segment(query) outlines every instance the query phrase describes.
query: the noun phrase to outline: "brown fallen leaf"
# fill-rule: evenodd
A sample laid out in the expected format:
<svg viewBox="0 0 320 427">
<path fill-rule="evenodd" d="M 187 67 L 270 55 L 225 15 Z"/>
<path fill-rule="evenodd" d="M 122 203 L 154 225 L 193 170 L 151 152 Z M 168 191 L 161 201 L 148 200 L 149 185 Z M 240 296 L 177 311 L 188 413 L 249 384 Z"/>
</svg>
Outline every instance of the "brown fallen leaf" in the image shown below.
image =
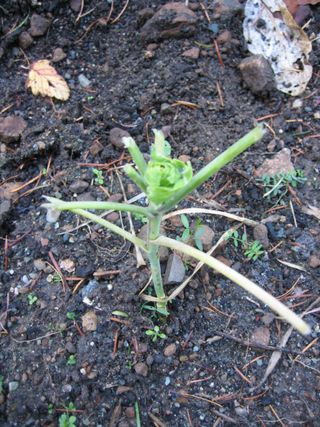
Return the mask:
<svg viewBox="0 0 320 427">
<path fill-rule="evenodd" d="M 70 90 L 66 82 L 49 63 L 49 60 L 38 60 L 32 64 L 29 72 L 28 77 L 26 84 L 26 88 L 31 88 L 33 94 L 37 95 L 53 97 L 60 100 L 64 101 L 68 99 L 70 94 Z"/>
</svg>

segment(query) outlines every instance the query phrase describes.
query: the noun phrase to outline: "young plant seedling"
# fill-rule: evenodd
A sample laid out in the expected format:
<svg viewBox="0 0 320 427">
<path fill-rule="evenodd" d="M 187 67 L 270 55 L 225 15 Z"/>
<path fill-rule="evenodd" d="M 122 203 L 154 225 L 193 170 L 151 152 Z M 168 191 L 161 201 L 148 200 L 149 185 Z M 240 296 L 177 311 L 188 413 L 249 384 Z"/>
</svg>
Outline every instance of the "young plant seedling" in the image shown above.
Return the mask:
<svg viewBox="0 0 320 427">
<path fill-rule="evenodd" d="M 67 360 L 67 365 L 70 366 L 76 365 L 77 362 L 76 357 L 76 356 L 72 354 L 70 355 L 69 356 Z"/>
<path fill-rule="evenodd" d="M 240 235 L 238 231 L 239 230 L 233 230 L 235 231 L 229 233 L 226 238 L 226 240 L 231 240 L 235 248 L 238 249 L 240 245 L 244 249 L 244 253 L 247 258 L 251 260 L 255 261 L 265 252 L 262 245 L 259 241 L 255 240 L 254 242 L 250 243 L 248 241 L 246 232 L 245 234 L 244 232 L 240 238 Z"/>
<path fill-rule="evenodd" d="M 198 217 L 194 224 L 192 225 L 191 226 L 188 217 L 184 214 L 181 215 L 181 220 L 184 227 L 184 230 L 181 237 L 177 237 L 177 240 L 185 243 L 189 243 L 190 241 L 194 241 L 195 245 L 198 249 L 202 251 L 203 247 L 201 239 L 201 235 L 203 234 L 204 230 L 204 229 L 201 225 L 201 221 Z"/>
<path fill-rule="evenodd" d="M 47 196 L 47 203 L 42 205 L 48 209 L 47 220 L 57 219 L 60 211 L 66 210 L 84 217 L 107 228 L 135 245 L 145 252 L 149 262 L 154 289 L 156 296 L 152 297 L 148 296 L 149 301 L 156 302 L 157 311 L 168 316 L 168 304 L 173 297 L 167 297 L 164 290 L 159 257 L 159 247 L 164 246 L 191 256 L 219 272 L 252 294 L 275 311 L 302 333 L 306 334 L 310 332 L 310 328 L 301 318 L 279 301 L 250 280 L 213 257 L 197 249 L 182 242 L 160 235 L 160 226 L 164 215 L 175 208 L 177 204 L 200 186 L 225 166 L 255 143 L 260 140 L 264 133 L 263 127 L 259 125 L 213 160 L 194 175 L 191 164 L 171 157 L 171 149 L 162 132 L 154 130 L 155 141 L 151 148 L 151 158 L 147 163 L 137 144 L 131 137 L 123 138 L 123 142 L 131 156 L 135 166 L 126 165 L 124 170 L 133 182 L 146 194 L 149 204 L 145 207 L 126 203 L 104 202 L 67 202 Z M 110 210 L 123 211 L 142 215 L 148 218 L 148 240 L 143 240 L 120 227 L 100 217 L 88 210 Z"/>
<path fill-rule="evenodd" d="M 59 418 L 59 427 L 76 427 L 76 420 L 77 422 L 76 416 L 67 414 L 68 413 L 63 413 Z"/>
<path fill-rule="evenodd" d="M 73 322 L 76 318 L 76 313 L 74 312 L 67 312 L 66 316 L 69 320 L 73 320 Z"/>
<path fill-rule="evenodd" d="M 303 170 L 299 169 L 295 169 L 292 171 L 284 173 L 280 173 L 273 176 L 268 176 L 266 175 L 258 179 L 257 181 L 262 183 L 266 191 L 263 197 L 267 198 L 268 200 L 273 201 L 276 197 L 277 199 L 275 202 L 275 206 L 283 202 L 283 200 L 288 193 L 290 186 L 293 188 L 297 188 L 298 184 L 304 184 L 307 179 L 304 174 Z"/>
<path fill-rule="evenodd" d="M 92 171 L 94 175 L 95 176 L 94 181 L 96 185 L 104 185 L 104 179 L 102 170 L 101 170 L 94 168 L 93 167 Z"/>
<path fill-rule="evenodd" d="M 152 341 L 155 342 L 159 339 L 165 339 L 167 338 L 166 334 L 160 332 L 160 327 L 155 325 L 153 329 L 149 329 L 145 332 L 146 334 L 147 335 L 152 337 Z"/>
<path fill-rule="evenodd" d="M 256 261 L 259 257 L 265 253 L 265 252 L 262 245 L 259 241 L 255 240 L 253 243 L 249 244 L 248 248 L 245 251 L 245 256 L 251 260 Z"/>
<path fill-rule="evenodd" d="M 27 295 L 28 304 L 31 305 L 35 304 L 38 299 L 37 296 L 36 296 L 31 293 Z"/>
</svg>

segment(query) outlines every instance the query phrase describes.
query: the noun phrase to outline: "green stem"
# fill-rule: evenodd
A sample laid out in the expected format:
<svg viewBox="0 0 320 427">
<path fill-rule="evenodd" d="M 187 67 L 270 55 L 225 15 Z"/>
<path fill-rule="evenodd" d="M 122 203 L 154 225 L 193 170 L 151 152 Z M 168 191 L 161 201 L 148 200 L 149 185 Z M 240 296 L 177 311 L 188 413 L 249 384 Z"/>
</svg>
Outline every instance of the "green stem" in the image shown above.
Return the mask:
<svg viewBox="0 0 320 427">
<path fill-rule="evenodd" d="M 156 239 L 160 236 L 161 215 L 158 215 L 153 218 L 149 220 L 149 232 L 148 253 L 147 251 L 151 271 L 153 284 L 157 298 L 161 299 L 165 299 L 166 297 L 163 286 L 160 264 L 159 251 L 159 245 L 151 242 L 151 241 Z M 166 315 L 167 315 L 167 305 L 166 300 L 162 302 L 157 302 L 157 307 L 158 311 Z"/>
<path fill-rule="evenodd" d="M 164 212 L 168 211 L 175 206 L 175 205 L 217 172 L 223 167 L 229 163 L 240 154 L 262 138 L 264 131 L 262 125 L 259 125 L 244 136 L 203 168 L 181 189 L 167 200 L 161 207 L 161 211 Z"/>
<path fill-rule="evenodd" d="M 141 175 L 143 175 L 147 167 L 147 165 L 142 153 L 141 152 L 139 148 L 133 138 L 129 137 L 126 137 L 122 139 L 125 146 L 128 150 Z"/>
<path fill-rule="evenodd" d="M 62 211 L 65 210 L 83 209 L 98 210 L 107 210 L 122 211 L 136 213 L 143 215 L 151 219 L 152 215 L 147 208 L 139 206 L 122 203 L 110 202 L 81 201 L 71 202 L 67 202 L 51 197 L 47 197 L 47 200 L 51 203 L 46 203 L 42 205 L 43 207 L 50 208 Z"/>
<path fill-rule="evenodd" d="M 239 273 L 213 257 L 190 246 L 178 241 L 162 236 L 154 241 L 154 243 L 171 248 L 171 249 L 180 251 L 195 258 L 200 261 L 206 264 L 243 288 L 276 312 L 301 333 L 305 335 L 311 333 L 310 326 L 297 315 L 278 300 L 254 283 Z"/>
<path fill-rule="evenodd" d="M 125 230 L 110 222 L 90 212 L 86 211 L 82 209 L 73 209 L 69 211 L 89 219 L 97 223 L 119 235 L 125 239 L 126 239 L 135 245 L 144 250 L 147 251 L 147 248 L 145 242 L 139 238 L 133 235 Z"/>
</svg>

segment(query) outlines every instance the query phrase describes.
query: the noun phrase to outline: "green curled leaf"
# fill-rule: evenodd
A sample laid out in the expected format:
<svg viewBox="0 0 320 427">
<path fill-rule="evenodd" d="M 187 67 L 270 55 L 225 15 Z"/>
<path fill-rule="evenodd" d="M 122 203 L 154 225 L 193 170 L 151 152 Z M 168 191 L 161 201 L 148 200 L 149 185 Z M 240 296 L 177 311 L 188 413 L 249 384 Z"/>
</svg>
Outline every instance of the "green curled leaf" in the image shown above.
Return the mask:
<svg viewBox="0 0 320 427">
<path fill-rule="evenodd" d="M 187 184 L 192 179 L 192 168 L 190 163 L 186 164 L 179 160 L 167 158 L 163 156 L 153 156 L 152 160 L 148 163 L 146 172 L 144 176 L 147 186 L 147 195 L 150 201 L 156 204 L 160 204 Z"/>
</svg>

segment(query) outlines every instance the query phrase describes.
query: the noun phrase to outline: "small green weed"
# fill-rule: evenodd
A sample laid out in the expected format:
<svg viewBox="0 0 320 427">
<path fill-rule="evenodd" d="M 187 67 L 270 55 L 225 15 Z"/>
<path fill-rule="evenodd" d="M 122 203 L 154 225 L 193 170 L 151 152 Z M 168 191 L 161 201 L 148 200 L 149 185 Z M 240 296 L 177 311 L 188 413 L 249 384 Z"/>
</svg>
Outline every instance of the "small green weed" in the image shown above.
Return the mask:
<svg viewBox="0 0 320 427">
<path fill-rule="evenodd" d="M 254 241 L 248 248 L 245 252 L 245 256 L 251 260 L 256 261 L 259 257 L 259 256 L 263 255 L 265 251 L 264 250 L 260 242 L 258 241 Z"/>
<path fill-rule="evenodd" d="M 4 390 L 4 376 L 0 375 L 0 394 L 2 394 Z"/>
<path fill-rule="evenodd" d="M 94 168 L 93 167 L 92 171 L 94 175 L 95 176 L 94 181 L 96 185 L 104 185 L 104 179 L 102 170 L 101 170 Z"/>
<path fill-rule="evenodd" d="M 147 224 L 148 222 L 148 218 L 145 216 L 139 213 L 134 213 L 133 216 L 135 219 L 140 221 L 144 224 Z"/>
<path fill-rule="evenodd" d="M 31 305 L 35 304 L 38 299 L 38 297 L 31 293 L 27 295 L 28 304 Z"/>
<path fill-rule="evenodd" d="M 177 240 L 187 243 L 191 240 L 193 240 L 197 248 L 202 251 L 203 247 L 201 239 L 201 235 L 203 234 L 204 230 L 201 224 L 201 221 L 198 217 L 195 222 L 195 223 L 191 225 L 189 221 L 187 216 L 184 214 L 181 215 L 181 220 L 184 227 L 184 230 L 181 237 L 177 237 Z"/>
<path fill-rule="evenodd" d="M 288 193 L 290 185 L 293 188 L 297 188 L 298 184 L 303 184 L 307 179 L 301 169 L 293 169 L 295 170 L 285 173 L 280 173 L 273 176 L 264 176 L 256 180 L 261 183 L 266 191 L 263 196 L 269 200 L 273 202 L 276 197 L 277 199 L 275 205 L 280 204 Z"/>
<path fill-rule="evenodd" d="M 155 325 L 153 329 L 149 329 L 145 332 L 146 334 L 147 335 L 152 337 L 152 341 L 155 342 L 159 339 L 167 339 L 167 338 L 166 334 L 160 332 L 160 327 Z"/>
<path fill-rule="evenodd" d="M 67 414 L 68 413 L 63 413 L 59 418 L 59 427 L 76 427 L 76 420 L 77 422 L 76 416 Z"/>
<path fill-rule="evenodd" d="M 76 318 L 76 313 L 74 312 L 67 312 L 66 316 L 67 318 L 67 319 L 71 320 L 75 320 Z"/>
<path fill-rule="evenodd" d="M 58 284 L 62 282 L 62 278 L 60 274 L 57 272 L 55 272 L 52 277 L 52 279 L 53 283 Z"/>
<path fill-rule="evenodd" d="M 48 410 L 47 408 L 48 414 L 48 415 L 52 415 L 54 411 L 54 406 L 51 402 L 49 405 L 48 403 Z"/>
<path fill-rule="evenodd" d="M 76 427 L 76 424 L 77 420 L 76 416 L 68 414 L 69 413 L 63 413 L 59 418 L 59 427 Z M 74 403 L 70 402 L 68 405 L 64 406 L 65 410 L 71 412 L 76 410 L 76 405 L 75 407 Z"/>
<path fill-rule="evenodd" d="M 226 240 L 231 240 L 233 244 L 233 246 L 237 249 L 240 247 L 242 247 L 244 251 L 245 256 L 249 259 L 255 261 L 259 258 L 259 256 L 263 255 L 265 251 L 264 251 L 263 247 L 260 242 L 256 240 L 252 243 L 249 243 L 247 238 L 247 234 L 243 232 L 242 237 L 237 230 L 234 231 L 229 233 L 227 237 L 226 236 Z"/>
<path fill-rule="evenodd" d="M 70 366 L 76 365 L 77 362 L 76 357 L 76 356 L 72 354 L 68 357 L 67 361 L 67 365 Z"/>
</svg>

